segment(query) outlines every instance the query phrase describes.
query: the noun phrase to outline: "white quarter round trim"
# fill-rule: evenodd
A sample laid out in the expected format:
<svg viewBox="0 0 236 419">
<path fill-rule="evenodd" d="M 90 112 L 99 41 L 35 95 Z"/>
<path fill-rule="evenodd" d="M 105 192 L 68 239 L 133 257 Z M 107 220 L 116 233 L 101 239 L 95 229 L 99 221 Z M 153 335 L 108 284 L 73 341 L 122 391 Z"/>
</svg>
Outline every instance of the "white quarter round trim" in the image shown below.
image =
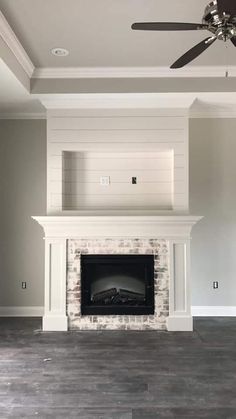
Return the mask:
<svg viewBox="0 0 236 419">
<path fill-rule="evenodd" d="M 30 79 L 34 71 L 35 67 L 25 50 L 12 29 L 4 16 L 0 10 L 0 35 L 4 41 L 8 46 Z"/>
</svg>

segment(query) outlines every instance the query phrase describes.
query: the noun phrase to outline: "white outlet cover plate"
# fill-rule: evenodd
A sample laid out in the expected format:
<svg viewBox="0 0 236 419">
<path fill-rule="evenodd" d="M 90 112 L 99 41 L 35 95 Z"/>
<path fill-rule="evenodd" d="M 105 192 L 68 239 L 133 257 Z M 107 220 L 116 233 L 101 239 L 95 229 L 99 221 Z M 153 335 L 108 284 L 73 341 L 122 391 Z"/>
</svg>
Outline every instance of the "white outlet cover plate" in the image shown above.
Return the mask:
<svg viewBox="0 0 236 419">
<path fill-rule="evenodd" d="M 110 177 L 108 176 L 104 176 L 100 177 L 100 185 L 103 186 L 109 186 L 110 182 Z"/>
</svg>

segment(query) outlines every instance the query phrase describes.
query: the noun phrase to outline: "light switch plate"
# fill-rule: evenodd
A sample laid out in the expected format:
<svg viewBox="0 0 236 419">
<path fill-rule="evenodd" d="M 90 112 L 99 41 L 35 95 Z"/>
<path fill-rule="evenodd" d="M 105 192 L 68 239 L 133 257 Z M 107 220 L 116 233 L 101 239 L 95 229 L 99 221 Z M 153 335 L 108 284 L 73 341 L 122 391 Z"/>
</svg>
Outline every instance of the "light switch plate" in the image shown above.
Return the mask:
<svg viewBox="0 0 236 419">
<path fill-rule="evenodd" d="M 100 179 L 100 185 L 103 186 L 109 186 L 110 182 L 110 177 L 108 176 L 101 176 Z"/>
</svg>

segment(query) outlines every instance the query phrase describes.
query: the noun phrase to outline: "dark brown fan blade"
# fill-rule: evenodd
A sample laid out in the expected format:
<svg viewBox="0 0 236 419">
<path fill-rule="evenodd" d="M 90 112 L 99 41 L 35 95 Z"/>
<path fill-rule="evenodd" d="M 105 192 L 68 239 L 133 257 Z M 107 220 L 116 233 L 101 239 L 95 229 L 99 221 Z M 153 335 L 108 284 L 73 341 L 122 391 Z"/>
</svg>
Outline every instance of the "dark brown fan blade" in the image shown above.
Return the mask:
<svg viewBox="0 0 236 419">
<path fill-rule="evenodd" d="M 207 29 L 207 25 L 200 24 L 194 23 L 164 22 L 136 22 L 138 23 L 133 23 L 131 27 L 133 30 L 137 30 L 158 31 L 173 31 L 190 30 L 194 30 Z"/>
<path fill-rule="evenodd" d="M 236 48 L 236 37 L 232 37 L 234 38 L 231 38 L 231 41 Z"/>
<path fill-rule="evenodd" d="M 224 13 L 231 15 L 236 15 L 236 1 L 234 0 L 219 0 L 217 1 L 219 14 L 221 15 Z"/>
<path fill-rule="evenodd" d="M 197 57 L 205 50 L 214 42 L 215 42 L 217 38 L 215 37 L 209 37 L 205 39 L 188 51 L 175 62 L 170 68 L 175 69 L 180 68 L 184 66 L 193 60 Z"/>
</svg>

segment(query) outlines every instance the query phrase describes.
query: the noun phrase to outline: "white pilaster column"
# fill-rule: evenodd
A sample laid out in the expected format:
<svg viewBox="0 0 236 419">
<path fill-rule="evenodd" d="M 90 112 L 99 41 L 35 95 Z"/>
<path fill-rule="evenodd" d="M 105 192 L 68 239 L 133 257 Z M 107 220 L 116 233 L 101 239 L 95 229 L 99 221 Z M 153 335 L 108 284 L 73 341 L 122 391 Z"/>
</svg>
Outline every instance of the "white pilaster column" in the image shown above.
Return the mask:
<svg viewBox="0 0 236 419">
<path fill-rule="evenodd" d="M 66 331 L 68 328 L 68 324 L 66 312 L 66 264 L 67 254 L 66 256 L 67 243 L 65 238 L 46 238 L 45 241 L 45 308 L 43 320 L 43 331 Z"/>
<path fill-rule="evenodd" d="M 167 326 L 169 331 L 193 331 L 193 321 L 191 313 L 191 290 L 190 267 L 190 238 L 185 240 L 170 241 L 170 277 L 169 300 L 169 316 Z"/>
</svg>

